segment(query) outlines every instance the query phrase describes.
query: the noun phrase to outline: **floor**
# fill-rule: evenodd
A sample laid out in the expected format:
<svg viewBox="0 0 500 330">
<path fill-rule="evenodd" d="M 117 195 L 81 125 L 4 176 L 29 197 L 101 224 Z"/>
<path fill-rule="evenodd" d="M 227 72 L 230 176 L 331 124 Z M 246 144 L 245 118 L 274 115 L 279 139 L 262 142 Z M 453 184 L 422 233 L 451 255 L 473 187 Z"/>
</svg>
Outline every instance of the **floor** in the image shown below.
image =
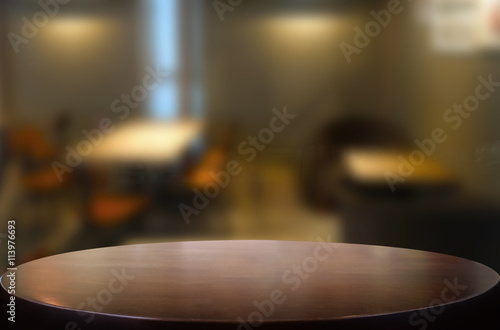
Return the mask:
<svg viewBox="0 0 500 330">
<path fill-rule="evenodd" d="M 335 242 L 342 242 L 342 228 L 339 218 L 333 213 L 326 214 L 316 213 L 304 206 L 298 194 L 298 178 L 291 165 L 278 162 L 256 162 L 244 167 L 240 174 L 232 178 L 228 186 L 221 190 L 219 195 L 210 200 L 210 205 L 193 218 L 190 224 L 186 224 L 178 209 L 178 202 L 189 203 L 193 193 L 189 191 L 175 202 L 163 203 L 161 207 L 154 207 L 141 214 L 139 221 L 139 229 L 125 232 L 115 244 L 128 244 L 188 240 L 258 239 L 303 240 L 314 241 L 319 238 Z M 98 247 L 100 243 L 95 242 L 93 233 L 87 233 L 83 231 L 81 210 L 78 206 L 78 195 L 76 191 L 47 197 L 39 197 L 34 199 L 23 192 L 19 185 L 20 175 L 17 165 L 11 163 L 6 169 L 0 193 L 0 234 L 5 234 L 7 220 L 15 217 L 17 221 L 17 235 L 16 239 L 18 263 L 49 255 L 86 248 Z M 0 262 L 1 268 L 6 267 L 3 257 Z M 1 244 L 1 248 L 6 256 L 6 245 Z M 0 235 L 0 241 L 6 236 Z"/>
</svg>

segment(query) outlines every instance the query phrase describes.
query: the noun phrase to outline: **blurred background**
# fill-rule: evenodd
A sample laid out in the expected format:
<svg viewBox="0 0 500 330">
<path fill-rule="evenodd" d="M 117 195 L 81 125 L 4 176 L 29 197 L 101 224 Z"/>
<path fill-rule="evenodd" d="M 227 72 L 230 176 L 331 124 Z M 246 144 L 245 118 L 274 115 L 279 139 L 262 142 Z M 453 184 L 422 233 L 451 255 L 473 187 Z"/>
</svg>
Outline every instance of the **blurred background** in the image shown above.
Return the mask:
<svg viewBox="0 0 500 330">
<path fill-rule="evenodd" d="M 500 93 L 494 92 L 500 80 L 500 0 L 421 0 L 417 1 L 321 0 L 230 1 L 174 0 L 5 0 L 0 3 L 1 50 L 0 55 L 0 227 L 1 267 L 5 270 L 7 220 L 16 219 L 17 263 L 68 251 L 113 245 L 186 240 L 247 239 L 314 240 L 328 237 L 331 241 L 395 246 L 441 252 L 473 259 L 500 270 L 500 129 Z"/>
</svg>

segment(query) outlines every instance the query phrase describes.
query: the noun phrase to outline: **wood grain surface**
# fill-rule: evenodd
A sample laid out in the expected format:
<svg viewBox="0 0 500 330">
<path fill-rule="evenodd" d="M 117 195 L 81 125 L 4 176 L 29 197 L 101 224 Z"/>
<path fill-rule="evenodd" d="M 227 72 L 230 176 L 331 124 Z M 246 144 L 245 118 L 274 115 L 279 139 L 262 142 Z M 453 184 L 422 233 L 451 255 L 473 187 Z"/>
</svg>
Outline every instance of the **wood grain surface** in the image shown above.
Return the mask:
<svg viewBox="0 0 500 330">
<path fill-rule="evenodd" d="M 112 326 L 142 329 L 190 328 L 245 329 L 264 328 L 288 329 L 333 328 L 358 328 L 356 320 L 375 329 L 380 323 L 383 329 L 396 328 L 423 329 L 442 322 L 466 317 L 476 322 L 488 316 L 487 306 L 495 308 L 499 275 L 490 268 L 469 260 L 429 252 L 377 246 L 316 242 L 270 241 L 199 241 L 133 245 L 78 251 L 35 260 L 19 266 L 16 273 L 17 319 L 27 325 L 35 323 L 40 330 L 48 322 L 47 329 L 52 329 L 56 323 L 63 325 L 62 329 L 95 329 Z M 426 317 L 419 309 L 437 305 Z M 5 274 L 2 278 L 3 295 L 9 284 Z"/>
</svg>

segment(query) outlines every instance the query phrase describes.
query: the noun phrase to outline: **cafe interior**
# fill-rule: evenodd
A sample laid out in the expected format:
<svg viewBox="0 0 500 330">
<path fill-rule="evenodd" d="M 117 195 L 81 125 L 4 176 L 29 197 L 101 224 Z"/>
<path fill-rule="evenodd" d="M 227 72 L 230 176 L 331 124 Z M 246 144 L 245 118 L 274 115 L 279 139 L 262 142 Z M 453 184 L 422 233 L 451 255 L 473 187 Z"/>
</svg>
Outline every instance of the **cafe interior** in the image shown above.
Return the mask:
<svg viewBox="0 0 500 330">
<path fill-rule="evenodd" d="M 7 0 L 0 2 L 0 100 L 0 229 L 1 249 L 6 255 L 5 230 L 8 220 L 17 219 L 17 263 L 77 250 L 143 243 L 214 240 L 265 240 L 316 241 L 320 236 L 330 241 L 399 247 L 444 253 L 471 259 L 500 271 L 500 111 L 500 18 L 498 1 L 475 0 L 461 1 L 427 0 L 416 1 L 322 0 L 229 1 L 173 0 L 55 0 L 51 1 Z M 7 267 L 5 258 L 1 258 L 2 274 Z"/>
</svg>

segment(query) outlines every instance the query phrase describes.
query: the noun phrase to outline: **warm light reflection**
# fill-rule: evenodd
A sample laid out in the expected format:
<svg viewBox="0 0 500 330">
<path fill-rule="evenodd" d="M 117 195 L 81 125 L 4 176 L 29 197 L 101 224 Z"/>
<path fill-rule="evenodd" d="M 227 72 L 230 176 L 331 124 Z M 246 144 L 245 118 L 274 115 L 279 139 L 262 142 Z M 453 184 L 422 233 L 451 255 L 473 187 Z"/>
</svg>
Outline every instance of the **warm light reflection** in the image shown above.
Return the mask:
<svg viewBox="0 0 500 330">
<path fill-rule="evenodd" d="M 107 22 L 103 19 L 92 18 L 82 17 L 64 17 L 60 18 L 56 18 L 50 21 L 51 22 L 47 25 L 46 32 L 51 34 L 51 36 L 69 41 L 70 40 L 76 41 L 80 38 L 94 35 L 100 31 Z"/>
<path fill-rule="evenodd" d="M 338 20 L 343 18 L 330 15 L 314 15 L 290 15 L 271 18 L 268 22 L 270 26 L 270 28 L 279 32 L 302 36 L 313 36 L 318 34 L 331 33 L 331 28 L 335 26 Z"/>
</svg>

